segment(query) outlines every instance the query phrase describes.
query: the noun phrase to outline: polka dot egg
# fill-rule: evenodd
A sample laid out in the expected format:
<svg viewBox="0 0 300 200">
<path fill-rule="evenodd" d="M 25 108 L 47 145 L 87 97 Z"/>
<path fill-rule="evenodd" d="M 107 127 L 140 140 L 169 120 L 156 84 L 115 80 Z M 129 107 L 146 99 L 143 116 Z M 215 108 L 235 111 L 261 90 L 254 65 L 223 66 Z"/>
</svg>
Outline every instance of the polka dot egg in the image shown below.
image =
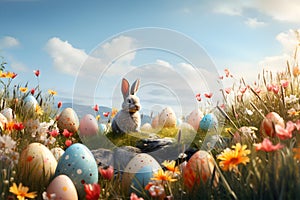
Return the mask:
<svg viewBox="0 0 300 200">
<path fill-rule="evenodd" d="M 76 133 L 78 131 L 79 125 L 79 120 L 77 115 L 75 111 L 71 108 L 65 108 L 61 113 L 59 116 L 57 123 L 58 128 L 61 130 L 67 129 L 69 131 L 73 133 Z"/>
<path fill-rule="evenodd" d="M 217 119 L 214 114 L 213 114 L 209 113 L 211 114 L 206 114 L 202 119 L 200 122 L 200 126 L 201 130 L 206 131 L 207 131 L 213 128 L 217 128 L 218 123 Z"/>
<path fill-rule="evenodd" d="M 98 130 L 98 125 L 97 121 L 93 115 L 89 114 L 88 114 L 81 118 L 79 128 L 79 132 L 80 136 L 86 137 L 87 136 L 97 135 L 99 128 Z"/>
<path fill-rule="evenodd" d="M 122 187 L 124 192 L 130 194 L 130 193 L 135 191 L 135 190 L 131 188 L 137 188 L 137 191 L 142 191 L 143 189 L 148 183 L 152 177 L 154 173 L 158 171 L 161 167 L 157 161 L 151 156 L 145 153 L 141 153 L 132 158 L 127 165 L 124 170 L 123 176 L 122 179 Z"/>
<path fill-rule="evenodd" d="M 64 175 L 59 175 L 53 179 L 47 188 L 46 193 L 47 191 L 47 195 L 55 194 L 55 199 L 72 200 L 77 200 L 78 198 L 77 192 L 75 187 L 72 181 L 68 176 Z"/>
<path fill-rule="evenodd" d="M 159 126 L 165 128 L 171 128 L 176 127 L 177 121 L 177 119 L 175 113 L 171 107 L 167 107 L 163 109 L 159 116 Z"/>
<path fill-rule="evenodd" d="M 92 154 L 88 148 L 84 144 L 76 143 L 67 148 L 65 152 L 59 160 L 55 173 L 55 177 L 64 174 L 70 178 L 74 184 L 78 192 L 79 198 L 83 198 L 85 195 L 84 186 L 85 182 L 87 184 L 97 183 L 98 179 L 98 170 L 96 162 Z"/>
</svg>

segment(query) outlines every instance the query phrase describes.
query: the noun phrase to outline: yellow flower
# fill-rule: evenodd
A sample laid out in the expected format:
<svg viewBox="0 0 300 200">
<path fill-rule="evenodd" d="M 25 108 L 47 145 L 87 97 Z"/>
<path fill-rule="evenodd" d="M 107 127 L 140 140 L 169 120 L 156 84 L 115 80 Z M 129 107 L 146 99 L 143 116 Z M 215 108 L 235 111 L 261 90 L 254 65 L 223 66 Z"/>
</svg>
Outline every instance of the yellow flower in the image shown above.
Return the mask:
<svg viewBox="0 0 300 200">
<path fill-rule="evenodd" d="M 99 121 L 101 117 L 100 115 L 97 115 L 96 118 L 97 121 Z"/>
<path fill-rule="evenodd" d="M 55 96 L 53 95 L 57 95 L 57 92 L 53 90 L 49 89 L 48 92 L 49 94 Z"/>
<path fill-rule="evenodd" d="M 39 115 L 43 115 L 44 112 L 42 108 L 37 104 L 35 108 L 35 112 Z"/>
<path fill-rule="evenodd" d="M 153 179 L 152 177 L 151 180 L 160 181 L 166 181 L 173 182 L 178 180 L 173 178 L 172 177 L 172 173 L 169 171 L 164 172 L 164 170 L 163 169 L 159 169 L 158 172 L 153 175 Z"/>
<path fill-rule="evenodd" d="M 17 196 L 18 200 L 25 200 L 25 196 L 27 198 L 32 198 L 32 199 L 36 197 L 37 196 L 36 192 L 32 192 L 28 193 L 29 188 L 24 186 L 23 187 L 21 182 L 18 187 L 17 187 L 16 183 L 13 183 L 13 186 L 10 187 L 9 191 Z"/>
<path fill-rule="evenodd" d="M 241 145 L 242 144 L 238 143 L 234 146 L 232 146 L 232 150 L 227 148 L 219 155 L 216 157 L 220 160 L 219 166 L 223 169 L 221 170 L 228 171 L 237 170 L 237 166 L 240 164 L 244 164 L 245 165 L 250 161 L 248 156 L 246 155 L 250 154 L 250 150 L 246 150 L 247 146 L 245 145 L 241 146 Z"/>
<path fill-rule="evenodd" d="M 118 110 L 116 108 L 112 108 L 111 114 L 111 118 L 115 118 L 113 117 L 117 114 Z"/>
<path fill-rule="evenodd" d="M 165 161 L 161 164 L 168 170 L 174 173 L 179 174 L 180 174 L 180 172 L 178 166 L 174 166 L 176 165 L 176 161 L 172 160 L 172 161 L 165 160 L 167 161 Z"/>
<path fill-rule="evenodd" d="M 20 87 L 19 89 L 22 93 L 26 93 L 28 89 L 27 87 Z"/>
</svg>

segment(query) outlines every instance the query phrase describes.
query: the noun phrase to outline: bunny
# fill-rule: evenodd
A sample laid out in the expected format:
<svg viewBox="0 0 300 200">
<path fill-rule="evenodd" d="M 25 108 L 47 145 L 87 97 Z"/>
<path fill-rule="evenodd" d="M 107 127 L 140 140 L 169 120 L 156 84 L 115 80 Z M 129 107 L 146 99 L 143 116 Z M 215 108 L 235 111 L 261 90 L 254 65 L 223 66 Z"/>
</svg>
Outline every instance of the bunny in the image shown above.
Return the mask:
<svg viewBox="0 0 300 200">
<path fill-rule="evenodd" d="M 124 102 L 123 100 L 122 108 L 116 115 L 113 119 L 112 124 L 112 131 L 117 134 L 122 134 L 132 132 L 139 132 L 140 127 L 141 123 L 141 117 L 139 111 L 141 107 L 139 98 L 135 95 L 138 90 L 140 84 L 140 80 L 138 79 L 136 80 L 130 88 L 129 82 L 124 78 L 122 80 L 121 92 L 122 91 Z"/>
</svg>

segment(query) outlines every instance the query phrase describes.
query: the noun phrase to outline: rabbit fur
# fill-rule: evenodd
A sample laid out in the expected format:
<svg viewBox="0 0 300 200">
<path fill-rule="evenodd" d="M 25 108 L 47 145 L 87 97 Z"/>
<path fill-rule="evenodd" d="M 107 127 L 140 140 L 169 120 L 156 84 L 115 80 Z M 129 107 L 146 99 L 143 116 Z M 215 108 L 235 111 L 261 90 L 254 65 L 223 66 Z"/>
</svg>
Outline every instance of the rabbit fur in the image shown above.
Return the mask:
<svg viewBox="0 0 300 200">
<path fill-rule="evenodd" d="M 117 113 L 112 122 L 112 131 L 117 134 L 122 134 L 132 132 L 139 132 L 141 123 L 141 117 L 139 111 L 141 107 L 139 98 L 136 95 L 137 92 L 139 88 L 140 82 L 139 78 L 132 84 L 131 89 L 129 83 L 124 77 L 122 80 L 121 92 L 122 90 L 123 98 L 122 109 Z"/>
</svg>

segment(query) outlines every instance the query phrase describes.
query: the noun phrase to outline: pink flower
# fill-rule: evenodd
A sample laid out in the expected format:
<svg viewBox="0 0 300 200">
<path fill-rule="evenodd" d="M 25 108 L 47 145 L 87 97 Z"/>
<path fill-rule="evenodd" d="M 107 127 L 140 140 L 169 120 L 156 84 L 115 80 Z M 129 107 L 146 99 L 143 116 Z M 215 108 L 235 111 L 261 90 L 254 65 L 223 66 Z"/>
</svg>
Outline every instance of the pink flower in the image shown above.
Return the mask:
<svg viewBox="0 0 300 200">
<path fill-rule="evenodd" d="M 130 200 L 145 200 L 143 198 L 139 198 L 135 193 L 131 193 Z"/>
<path fill-rule="evenodd" d="M 279 143 L 277 145 L 273 145 L 271 141 L 267 138 L 264 138 L 263 142 L 258 144 L 254 144 L 255 148 L 256 146 L 256 151 L 262 151 L 269 152 L 278 150 L 283 148 L 285 146 Z"/>
<path fill-rule="evenodd" d="M 201 101 L 201 94 L 199 93 L 196 94 L 196 99 L 199 101 Z"/>
<path fill-rule="evenodd" d="M 86 194 L 85 198 L 87 199 L 85 200 L 98 200 L 100 196 L 101 188 L 99 184 L 95 183 L 93 184 L 84 184 L 84 189 Z"/>
<path fill-rule="evenodd" d="M 230 73 L 228 69 L 227 68 L 225 69 L 224 70 L 226 77 L 229 77 L 230 75 Z"/>
<path fill-rule="evenodd" d="M 228 95 L 231 91 L 231 88 L 225 88 L 225 91 Z"/>
<path fill-rule="evenodd" d="M 246 92 L 247 88 L 248 87 L 241 87 L 240 90 L 241 93 L 244 94 Z"/>
<path fill-rule="evenodd" d="M 68 147 L 72 145 L 72 141 L 68 139 L 65 141 L 65 145 Z"/>
<path fill-rule="evenodd" d="M 261 92 L 261 89 L 258 87 L 253 90 L 258 94 Z"/>
<path fill-rule="evenodd" d="M 97 104 L 93 107 L 94 111 L 98 112 L 99 110 L 99 106 Z"/>
<path fill-rule="evenodd" d="M 219 76 L 219 79 L 222 80 L 223 80 L 224 76 Z"/>
<path fill-rule="evenodd" d="M 267 84 L 266 86 L 268 91 L 272 91 L 273 89 L 273 85 L 271 84 Z"/>
<path fill-rule="evenodd" d="M 276 94 L 278 94 L 279 90 L 279 86 L 277 85 L 273 85 L 272 87 L 272 91 Z"/>
<path fill-rule="evenodd" d="M 211 93 L 204 93 L 204 96 L 207 98 L 211 98 L 213 94 L 214 93 L 209 92 Z"/>
<path fill-rule="evenodd" d="M 114 168 L 111 166 L 101 167 L 101 165 L 98 169 L 99 172 L 102 177 L 107 180 L 111 180 L 113 178 L 114 174 Z"/>
<path fill-rule="evenodd" d="M 50 131 L 49 134 L 50 135 L 53 137 L 57 137 L 59 134 L 59 132 L 58 131 L 54 129 L 55 130 Z"/>
<path fill-rule="evenodd" d="M 286 128 L 283 128 L 283 127 L 279 125 L 275 125 L 275 131 L 277 136 L 282 140 L 288 139 L 292 137 L 292 133 L 295 128 L 295 124 L 291 121 L 288 121 L 286 124 Z"/>
<path fill-rule="evenodd" d="M 64 130 L 62 134 L 65 135 L 63 136 L 67 138 L 72 137 L 73 133 L 68 131 L 69 130 L 65 129 Z"/>
<path fill-rule="evenodd" d="M 289 84 L 289 81 L 287 80 L 281 80 L 280 82 L 283 88 L 287 88 Z"/>
</svg>

